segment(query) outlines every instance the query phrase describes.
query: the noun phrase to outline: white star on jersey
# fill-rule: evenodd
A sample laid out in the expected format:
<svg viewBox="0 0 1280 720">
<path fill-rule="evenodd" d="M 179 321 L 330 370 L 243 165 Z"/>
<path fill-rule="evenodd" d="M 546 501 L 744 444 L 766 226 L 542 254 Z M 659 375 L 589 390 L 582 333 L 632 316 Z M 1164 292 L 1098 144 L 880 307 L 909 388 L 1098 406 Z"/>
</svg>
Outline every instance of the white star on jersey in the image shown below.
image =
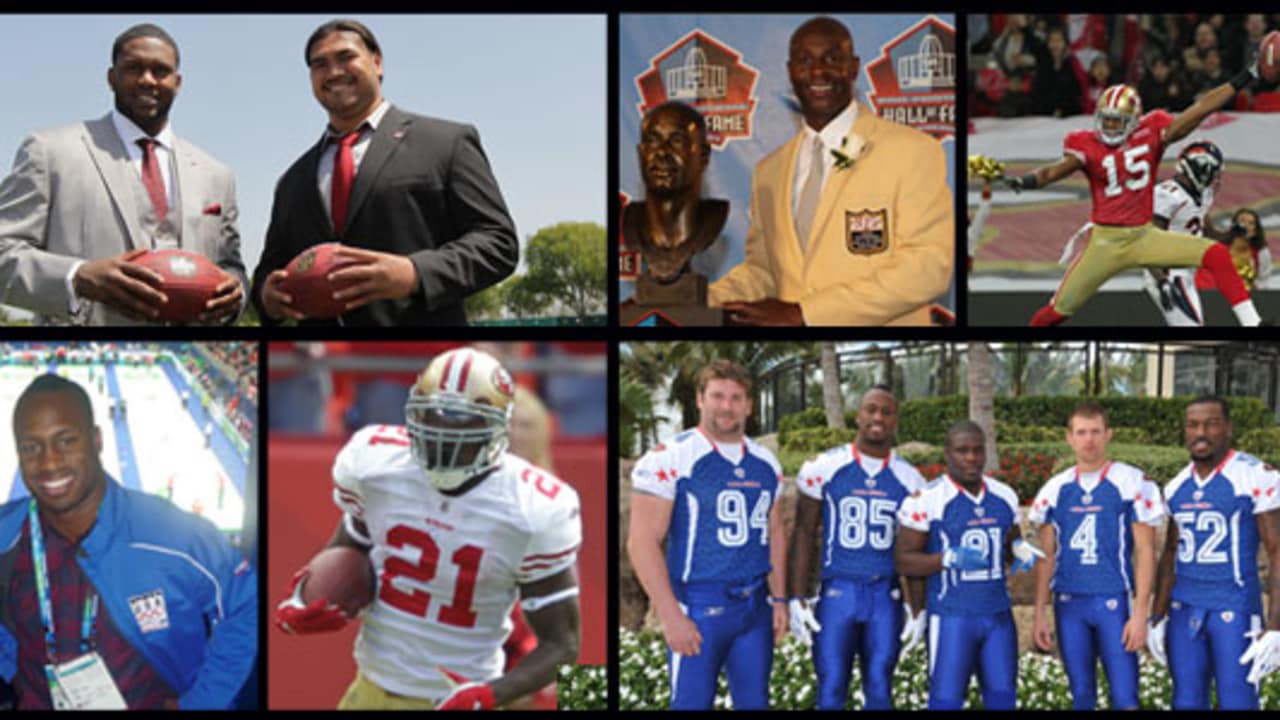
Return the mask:
<svg viewBox="0 0 1280 720">
<path fill-rule="evenodd" d="M 438 701 L 448 695 L 451 688 L 435 667 L 440 664 L 478 683 L 501 676 L 504 658 L 502 645 L 511 630 L 510 614 L 519 586 L 552 576 L 574 565 L 582 533 L 577 491 L 546 472 L 509 453 L 502 456 L 497 470 L 461 496 L 445 496 L 432 486 L 411 454 L 405 427 L 384 425 L 365 427 L 353 436 L 336 458 L 333 469 L 335 503 L 344 511 L 346 528 L 352 532 L 352 519 L 364 522 L 380 590 L 374 602 L 361 613 L 362 623 L 355 647 L 355 658 L 362 673 L 389 692 Z"/>
</svg>

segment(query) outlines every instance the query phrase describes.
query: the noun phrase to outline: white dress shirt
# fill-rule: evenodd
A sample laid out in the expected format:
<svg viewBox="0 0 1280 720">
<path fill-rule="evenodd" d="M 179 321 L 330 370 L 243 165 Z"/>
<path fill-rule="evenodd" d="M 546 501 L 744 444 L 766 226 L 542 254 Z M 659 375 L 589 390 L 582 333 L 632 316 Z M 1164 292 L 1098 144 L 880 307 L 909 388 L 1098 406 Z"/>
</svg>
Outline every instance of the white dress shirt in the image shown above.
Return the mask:
<svg viewBox="0 0 1280 720">
<path fill-rule="evenodd" d="M 798 211 L 801 192 L 812 162 L 813 138 L 820 138 L 826 150 L 823 154 L 822 183 L 821 187 L 825 187 L 825 183 L 836 161 L 830 150 L 841 150 L 841 143 L 848 135 L 856 121 L 857 111 L 857 102 L 851 102 L 848 107 L 829 122 L 820 132 L 812 129 L 806 122 L 803 127 L 805 136 L 798 154 L 792 190 L 791 212 L 793 219 Z"/>
<path fill-rule="evenodd" d="M 335 131 L 331 126 L 327 126 L 323 139 L 333 138 L 335 140 L 326 143 L 319 162 L 317 180 L 323 206 L 327 212 L 328 217 L 332 218 L 332 179 L 337 149 L 337 139 L 344 135 Z M 385 98 L 362 124 L 362 128 L 366 124 L 370 129 L 362 129 L 361 135 L 352 148 L 353 165 L 357 175 L 362 160 L 381 121 L 391 106 Z"/>
</svg>

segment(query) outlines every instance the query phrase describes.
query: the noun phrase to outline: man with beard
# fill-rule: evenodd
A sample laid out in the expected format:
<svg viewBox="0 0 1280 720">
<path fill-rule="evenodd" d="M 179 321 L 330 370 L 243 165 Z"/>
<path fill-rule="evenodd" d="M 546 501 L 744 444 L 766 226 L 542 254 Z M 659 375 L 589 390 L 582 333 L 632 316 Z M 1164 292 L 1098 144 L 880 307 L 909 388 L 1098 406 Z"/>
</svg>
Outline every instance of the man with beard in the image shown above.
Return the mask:
<svg viewBox="0 0 1280 720">
<path fill-rule="evenodd" d="M 797 477 L 798 498 L 789 559 L 790 618 L 792 633 L 805 645 L 813 644 L 814 664 L 818 678 L 818 710 L 839 710 L 845 707 L 855 654 L 860 660 L 865 709 L 891 709 L 892 674 L 901 648 L 904 652 L 921 640 L 925 624 L 923 579 L 912 578 L 906 586 L 907 602 L 902 602 L 895 570 L 893 542 L 897 531 L 896 514 L 905 498 L 926 488 L 924 477 L 893 451 L 897 425 L 897 400 L 888 387 L 879 384 L 865 391 L 859 405 L 855 443 L 833 448 L 805 463 Z M 812 557 L 821 522 L 822 526 L 821 585 L 815 610 L 807 598 Z"/>
<path fill-rule="evenodd" d="M 828 16 L 804 22 L 791 37 L 787 67 L 804 122 L 802 132 L 758 163 L 753 172 L 750 217 L 744 260 L 709 287 L 709 303 L 723 307 L 732 323 L 750 325 L 930 325 L 930 302 L 947 290 L 952 275 L 954 239 L 953 202 L 946 180 L 945 154 L 939 142 L 916 129 L 878 118 L 874 110 L 854 100 L 854 85 L 860 66 L 848 28 Z"/>
<path fill-rule="evenodd" d="M 167 117 L 181 84 L 178 49 L 173 39 L 159 26 L 144 24 L 131 27 L 115 39 L 106 79 L 114 94 L 113 112 L 99 119 L 32 134 L 19 148 L 12 173 L 0 185 L 0 302 L 33 311 L 37 324 L 120 325 L 153 321 L 166 298 L 159 288 L 162 278 L 156 273 L 130 261 L 153 249 L 178 248 L 210 257 L 221 269 L 224 275 L 200 322 L 232 322 L 242 309 L 246 279 L 241 257 L 233 176 L 229 169 L 173 132 Z"/>
<path fill-rule="evenodd" d="M 928 489 L 909 498 L 898 512 L 899 529 L 895 548 L 898 571 L 912 577 L 927 577 L 927 608 L 929 615 L 929 709 L 958 710 L 964 705 L 971 677 L 976 669 L 985 710 L 1013 710 L 1016 704 L 1017 638 L 1005 576 L 1005 561 L 1011 561 L 1013 572 L 1029 571 L 1043 554 L 1021 538 L 1019 501 L 1015 492 L 1006 484 L 982 474 L 986 458 L 983 432 L 977 424 L 965 419 L 952 425 L 946 436 L 944 452 L 948 472 Z"/>
<path fill-rule="evenodd" d="M 318 27 L 306 42 L 305 56 L 315 97 L 328 114 L 329 123 L 322 137 L 285 172 L 277 186 L 263 253 L 255 270 L 252 298 L 265 324 L 308 320 L 279 285 L 286 276 L 285 266 L 305 248 L 327 241 L 342 242 L 341 256 L 353 263 L 330 274 L 331 282 L 350 285 L 336 292 L 335 299 L 346 302 L 346 311 L 328 325 L 466 325 L 464 298 L 510 276 L 518 261 L 518 242 L 512 222 L 474 127 L 408 113 L 391 105 L 381 94 L 383 67 L 380 45 L 369 28 L 354 20 L 333 20 Z"/>
<path fill-rule="evenodd" d="M 1230 449 L 1232 430 L 1227 401 L 1215 396 L 1201 396 L 1187 405 L 1184 434 L 1192 462 L 1164 487 L 1164 497 L 1173 522 L 1169 524 L 1163 553 L 1158 564 L 1148 648 L 1157 661 L 1168 664 L 1173 685 L 1173 709 L 1209 709 L 1211 678 L 1222 710 L 1259 709 L 1258 685 L 1280 662 L 1280 473 L 1251 455 Z M 1270 607 L 1264 630 L 1257 556 L 1259 544 L 1265 545 L 1269 564 Z"/>
<path fill-rule="evenodd" d="M 230 709 L 255 664 L 258 644 L 257 579 L 253 567 L 209 520 L 181 511 L 165 499 L 124 487 L 106 475 L 101 463 L 102 437 L 93 420 L 91 400 L 81 386 L 51 373 L 37 377 L 19 396 L 13 412 L 13 430 L 22 482 L 30 496 L 0 505 L 0 509 L 0 607 L 0 677 L 14 684 L 19 709 Z"/>
<path fill-rule="evenodd" d="M 726 360 L 716 360 L 699 371 L 697 396 L 700 424 L 649 450 L 632 472 L 631 518 L 627 548 L 636 575 L 658 616 L 669 651 L 671 709 L 711 710 L 719 674 L 725 669 L 735 710 L 767 709 L 774 643 L 786 634 L 788 622 L 785 588 L 785 537 L 777 499 L 782 485 L 781 467 L 770 451 L 745 436 L 745 422 L 751 411 L 751 378 L 745 368 Z"/>
</svg>

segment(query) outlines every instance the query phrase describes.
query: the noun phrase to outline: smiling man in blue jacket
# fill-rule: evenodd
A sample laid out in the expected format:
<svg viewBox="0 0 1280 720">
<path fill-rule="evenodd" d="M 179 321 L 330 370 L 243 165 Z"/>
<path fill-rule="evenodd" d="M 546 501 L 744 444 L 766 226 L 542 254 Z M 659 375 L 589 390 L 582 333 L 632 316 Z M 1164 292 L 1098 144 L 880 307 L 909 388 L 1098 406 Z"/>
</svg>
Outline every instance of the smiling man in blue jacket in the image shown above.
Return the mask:
<svg viewBox="0 0 1280 720">
<path fill-rule="evenodd" d="M 256 661 L 258 632 L 257 577 L 250 564 L 208 520 L 179 510 L 166 500 L 127 489 L 107 477 L 99 459 L 103 440 L 94 422 L 89 397 L 79 385 L 52 374 L 36 378 L 18 398 L 12 420 L 22 479 L 31 496 L 0 506 L 0 676 L 13 684 L 19 708 L 229 709 Z"/>
</svg>

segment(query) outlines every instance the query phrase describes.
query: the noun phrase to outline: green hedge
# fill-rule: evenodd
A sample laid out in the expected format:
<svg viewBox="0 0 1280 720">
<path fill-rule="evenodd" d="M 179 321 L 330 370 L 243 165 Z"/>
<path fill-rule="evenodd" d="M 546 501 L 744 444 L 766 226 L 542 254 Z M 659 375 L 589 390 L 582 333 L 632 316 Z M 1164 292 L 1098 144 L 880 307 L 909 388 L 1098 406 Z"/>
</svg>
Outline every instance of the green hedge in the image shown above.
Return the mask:
<svg viewBox="0 0 1280 720">
<path fill-rule="evenodd" d="M 669 681 L 665 648 L 661 635 L 655 632 L 634 633 L 620 628 L 619 710 L 662 710 L 669 704 Z M 816 678 L 809 650 L 788 636 L 775 650 L 770 685 L 770 708 L 776 710 L 814 709 L 816 702 Z M 1065 671 L 1058 657 L 1029 651 L 1018 659 L 1018 708 L 1023 709 L 1048 710 L 1070 710 L 1071 702 Z M 895 669 L 892 694 L 894 707 L 899 710 L 926 710 L 928 695 L 927 656 L 922 644 L 905 657 Z M 1144 651 L 1139 656 L 1139 703 L 1144 710 L 1167 710 L 1171 708 L 1171 684 L 1167 669 L 1152 661 Z M 1280 672 L 1264 679 L 1261 689 L 1261 709 L 1280 710 Z M 846 710 L 861 710 L 863 702 L 858 668 L 854 667 Z M 713 706 L 717 709 L 729 709 L 731 704 L 723 674 Z M 1110 708 L 1105 675 L 1099 671 L 1098 705 L 1100 709 Z M 967 707 L 973 709 L 982 707 L 976 680 L 969 687 Z"/>
<path fill-rule="evenodd" d="M 787 435 L 785 440 L 780 439 L 780 447 L 785 450 L 802 453 L 806 455 L 814 455 L 836 446 L 853 442 L 856 436 L 856 430 L 824 427 L 808 427 L 790 431 Z"/>
<path fill-rule="evenodd" d="M 1269 461 L 1274 465 L 1280 466 L 1280 451 L 1280 428 L 1274 427 L 1252 429 L 1239 436 L 1236 445 L 1239 449 Z"/>
<path fill-rule="evenodd" d="M 1180 446 L 1184 444 L 1183 431 L 1186 404 L 1193 398 L 1103 397 L 1094 399 L 1107 409 L 1111 425 L 1119 434 L 1114 441 Z M 1040 442 L 1061 439 L 1070 411 L 1085 398 L 1074 396 L 1025 396 L 1017 398 L 995 397 L 995 412 L 1000 442 L 1005 442 L 1001 429 L 1020 428 L 1013 433 L 1036 433 L 1036 437 L 1017 435 L 1008 439 L 1017 442 Z M 968 417 L 968 395 L 951 396 L 908 400 L 900 404 L 898 435 L 901 442 L 911 440 L 941 445 L 947 428 L 956 420 Z M 1275 420 L 1265 403 L 1257 397 L 1228 397 L 1236 437 L 1243 438 L 1253 429 L 1275 427 Z M 825 427 L 825 416 L 821 408 L 810 408 L 786 417 L 779 421 L 780 443 L 784 442 L 783 433 L 807 427 Z M 1059 428 L 1057 438 L 1042 437 L 1029 428 Z M 856 425 L 856 410 L 845 415 L 850 428 Z M 1280 439 L 1274 452 L 1280 455 Z"/>
<path fill-rule="evenodd" d="M 608 706 L 608 675 L 606 666 L 594 666 L 568 664 L 560 666 L 557 679 L 557 701 L 558 709 L 567 710 L 606 710 Z"/>
</svg>

